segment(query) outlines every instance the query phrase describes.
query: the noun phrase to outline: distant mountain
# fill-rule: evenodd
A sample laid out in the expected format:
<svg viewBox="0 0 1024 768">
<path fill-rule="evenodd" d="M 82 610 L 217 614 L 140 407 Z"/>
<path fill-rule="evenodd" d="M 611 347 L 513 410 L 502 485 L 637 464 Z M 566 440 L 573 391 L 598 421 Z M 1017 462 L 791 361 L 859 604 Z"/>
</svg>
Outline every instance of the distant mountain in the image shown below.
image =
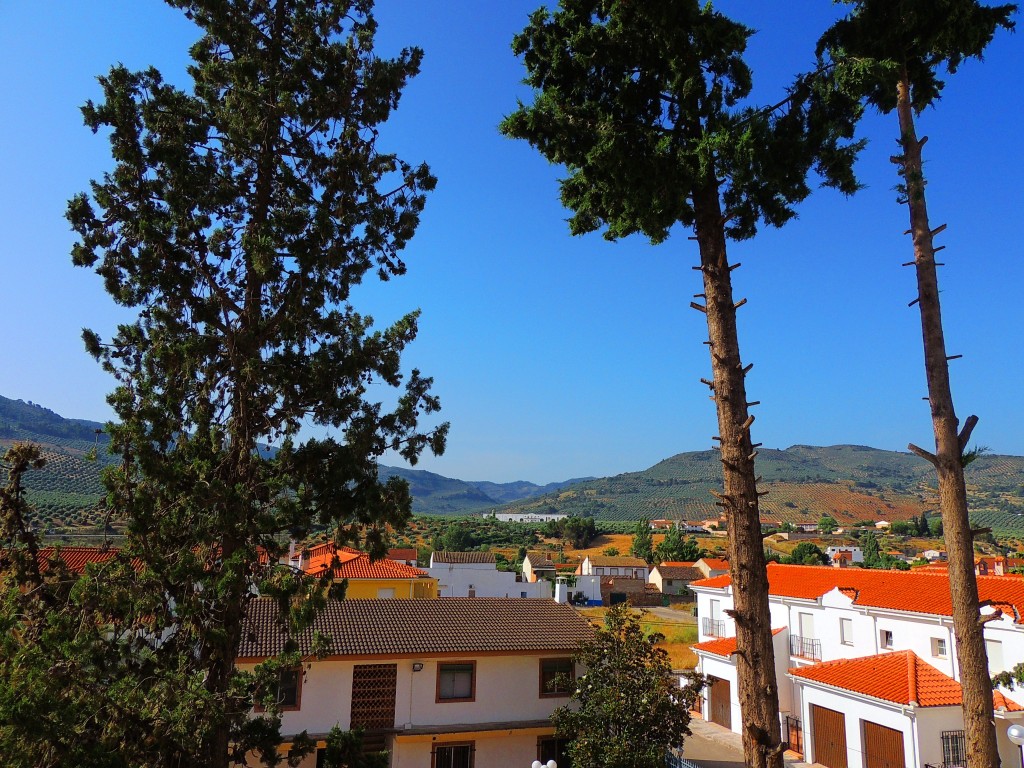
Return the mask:
<svg viewBox="0 0 1024 768">
<path fill-rule="evenodd" d="M 631 520 L 663 517 L 696 520 L 718 517 L 719 510 L 708 490 L 721 486 L 721 465 L 716 451 L 681 452 L 643 471 L 602 478 L 579 478 L 542 486 L 524 481 L 505 483 L 451 479 L 428 471 L 380 466 L 381 476 L 398 476 L 409 482 L 416 514 L 461 515 L 494 511 L 513 512 L 550 511 L 586 515 L 602 520 Z M 784 450 L 762 449 L 756 464 L 768 494 L 760 502 L 765 519 L 815 523 L 825 512 L 834 516 L 841 525 L 862 520 L 903 519 L 936 509 L 932 466 L 912 455 L 854 445 L 822 447 L 796 445 Z M 103 494 L 99 479 L 101 468 L 112 460 L 105 450 L 108 440 L 99 423 L 65 418 L 39 405 L 0 397 L 0 447 L 22 439 L 40 444 L 48 461 L 44 470 L 30 473 L 25 481 L 39 516 L 50 527 L 81 530 L 103 525 L 105 513 L 97 507 Z M 1024 456 L 982 455 L 967 467 L 972 519 L 981 526 L 1024 534 Z"/>
<path fill-rule="evenodd" d="M 497 483 L 486 481 L 465 481 L 448 478 L 428 471 L 407 469 L 380 465 L 380 476 L 398 476 L 408 481 L 414 500 L 413 509 L 416 514 L 466 514 L 516 501 L 533 498 L 592 478 L 574 479 L 540 486 L 526 481 L 518 481 L 507 483 Z"/>
<path fill-rule="evenodd" d="M 819 447 L 799 445 L 783 450 L 761 449 L 756 468 L 762 477 L 761 488 L 770 492 L 760 503 L 763 518 L 795 523 L 816 521 L 825 513 L 833 515 L 841 525 L 863 520 L 904 519 L 937 510 L 932 466 L 910 454 L 854 445 Z M 643 471 L 586 481 L 558 491 L 503 505 L 501 512 L 553 511 L 610 520 L 635 520 L 641 517 L 699 520 L 718 517 L 720 510 L 708 490 L 721 487 L 722 475 L 718 453 L 714 451 L 680 453 Z M 977 515 L 982 526 L 1024 532 L 1024 456 L 982 455 L 968 466 L 967 477 L 973 518 Z"/>
</svg>

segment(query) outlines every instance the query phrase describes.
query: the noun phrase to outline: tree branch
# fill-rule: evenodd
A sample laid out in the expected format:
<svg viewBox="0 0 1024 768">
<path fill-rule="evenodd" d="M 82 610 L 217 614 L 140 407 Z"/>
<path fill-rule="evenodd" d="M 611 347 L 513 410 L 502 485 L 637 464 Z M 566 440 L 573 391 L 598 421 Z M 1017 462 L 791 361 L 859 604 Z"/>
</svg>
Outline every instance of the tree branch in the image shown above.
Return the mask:
<svg viewBox="0 0 1024 768">
<path fill-rule="evenodd" d="M 922 458 L 925 459 L 937 467 L 938 465 L 938 458 L 933 454 L 913 444 L 911 442 L 908 446 L 908 450 Z"/>
</svg>

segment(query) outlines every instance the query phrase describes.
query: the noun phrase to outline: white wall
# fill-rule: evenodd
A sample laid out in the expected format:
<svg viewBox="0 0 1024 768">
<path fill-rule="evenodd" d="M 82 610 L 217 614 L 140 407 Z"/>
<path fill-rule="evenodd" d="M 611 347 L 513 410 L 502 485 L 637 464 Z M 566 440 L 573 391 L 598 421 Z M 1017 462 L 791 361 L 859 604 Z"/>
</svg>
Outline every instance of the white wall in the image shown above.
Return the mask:
<svg viewBox="0 0 1024 768">
<path fill-rule="evenodd" d="M 515 573 L 496 570 L 493 563 L 486 569 L 459 564 L 441 564 L 427 569 L 430 576 L 438 580 L 438 597 L 467 597 L 471 588 L 475 591 L 474 597 L 507 597 L 512 598 L 527 597 L 552 598 L 552 588 L 548 581 L 526 582 L 517 582 Z M 470 564 L 476 567 L 480 564 Z"/>
<path fill-rule="evenodd" d="M 846 730 L 847 764 L 851 766 L 864 766 L 864 751 L 861 721 L 865 720 L 900 731 L 903 735 L 905 765 L 917 768 L 923 764 L 917 755 L 915 727 L 911 718 L 902 713 L 899 706 L 888 707 L 878 702 L 869 703 L 835 691 L 820 689 L 797 682 L 802 706 L 801 719 L 803 723 L 805 759 L 809 762 L 817 760 L 814 750 L 811 712 L 810 707 L 814 705 L 844 713 Z"/>
<path fill-rule="evenodd" d="M 450 659 L 397 659 L 396 714 L 396 728 L 408 728 L 547 719 L 555 707 L 568 703 L 569 697 L 540 697 L 540 658 L 569 657 L 569 652 L 561 654 L 474 657 L 470 654 Z M 390 663 L 386 660 L 368 660 L 363 662 L 326 660 L 311 662 L 303 677 L 299 710 L 282 712 L 282 733 L 291 734 L 305 730 L 311 733 L 326 733 L 337 724 L 346 729 L 350 726 L 353 667 L 358 663 Z M 475 702 L 436 702 L 438 663 L 476 661 Z M 417 661 L 424 665 L 422 671 L 414 672 L 412 664 Z"/>
<path fill-rule="evenodd" d="M 475 746 L 474 764 L 479 768 L 499 767 L 526 768 L 537 758 L 537 735 L 533 733 L 524 735 L 513 732 L 507 734 L 503 732 L 500 736 L 476 736 L 460 739 L 457 734 L 437 738 L 436 744 L 461 741 L 473 741 Z M 395 741 L 390 764 L 391 768 L 431 768 L 431 750 L 433 741 L 406 741 L 400 738 Z"/>
</svg>

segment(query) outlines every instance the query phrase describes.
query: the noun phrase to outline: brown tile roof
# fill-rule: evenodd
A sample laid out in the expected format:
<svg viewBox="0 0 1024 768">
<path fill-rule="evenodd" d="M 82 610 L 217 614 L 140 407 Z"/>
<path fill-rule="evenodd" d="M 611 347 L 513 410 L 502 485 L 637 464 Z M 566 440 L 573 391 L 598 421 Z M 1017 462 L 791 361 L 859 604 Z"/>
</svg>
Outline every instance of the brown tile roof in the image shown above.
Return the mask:
<svg viewBox="0 0 1024 768">
<path fill-rule="evenodd" d="M 418 551 L 414 548 L 395 548 L 388 550 L 388 558 L 394 560 L 399 560 L 403 561 L 408 560 L 418 560 Z"/>
<path fill-rule="evenodd" d="M 665 566 L 686 567 L 690 567 L 694 566 L 696 561 L 663 561 L 659 565 Z"/>
<path fill-rule="evenodd" d="M 539 553 L 527 553 L 526 558 L 525 559 L 529 561 L 533 569 L 555 569 L 555 565 L 548 555 Z"/>
<path fill-rule="evenodd" d="M 921 707 L 944 706 L 960 706 L 962 702 L 961 685 L 908 650 L 866 657 L 833 661 L 789 670 L 792 676 L 900 704 L 914 703 Z M 1023 707 L 997 693 L 993 697 L 994 704 L 1010 711 L 1022 711 Z"/>
<path fill-rule="evenodd" d="M 312 626 L 297 637 L 299 652 L 311 654 L 314 631 L 327 635 L 333 642 L 333 656 L 346 657 L 375 656 L 421 656 L 491 652 L 572 651 L 594 634 L 590 624 L 571 607 L 548 599 L 468 598 L 447 598 L 428 600 L 331 600 Z M 258 597 L 251 602 L 239 654 L 242 659 L 264 658 L 281 653 L 285 647 L 286 636 L 277 623 L 278 609 L 275 600 Z"/>
<path fill-rule="evenodd" d="M 643 579 L 615 576 L 607 576 L 602 578 L 601 585 L 606 586 L 617 591 L 627 593 L 638 593 L 646 591 L 649 586 L 654 587 Z"/>
<path fill-rule="evenodd" d="M 771 563 L 767 568 L 770 595 L 815 600 L 833 589 L 850 590 L 856 605 L 935 615 L 952 616 L 952 604 L 947 573 L 943 570 L 916 569 L 911 571 L 895 571 L 854 568 L 838 569 L 826 566 L 802 566 Z M 1013 617 L 1017 624 L 1024 624 L 1024 576 L 977 576 L 979 597 L 983 604 L 994 604 Z M 730 584 L 730 576 L 723 575 L 691 583 L 691 586 L 723 588 Z"/>
<path fill-rule="evenodd" d="M 437 563 L 456 564 L 467 564 L 496 563 L 496 559 L 494 554 L 489 552 L 457 552 L 437 551 L 433 553 L 433 562 Z"/>
<path fill-rule="evenodd" d="M 703 579 L 703 573 L 695 567 L 689 566 L 679 566 L 663 563 L 654 567 L 663 578 L 685 580 L 690 580 L 690 581 Z"/>
<path fill-rule="evenodd" d="M 609 567 L 648 567 L 646 561 L 641 558 L 622 556 L 604 556 L 598 555 L 589 557 L 592 566 Z"/>
</svg>

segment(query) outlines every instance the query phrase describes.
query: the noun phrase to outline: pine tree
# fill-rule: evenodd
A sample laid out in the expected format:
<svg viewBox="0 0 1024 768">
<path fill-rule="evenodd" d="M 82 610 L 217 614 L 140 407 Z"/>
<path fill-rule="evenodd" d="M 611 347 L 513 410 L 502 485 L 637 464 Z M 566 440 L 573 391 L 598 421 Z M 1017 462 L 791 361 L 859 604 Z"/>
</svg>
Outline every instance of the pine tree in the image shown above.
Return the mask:
<svg viewBox="0 0 1024 768">
<path fill-rule="evenodd" d="M 101 78 L 103 101 L 82 108 L 87 127 L 109 133 L 115 168 L 68 204 L 68 217 L 80 240 L 73 248 L 74 263 L 100 273 L 114 301 L 139 313 L 108 341 L 86 330 L 86 347 L 116 379 L 112 449 L 121 463 L 106 479 L 109 500 L 128 519 L 128 552 L 140 565 L 108 618 L 151 645 L 143 663 L 138 642 L 123 645 L 120 663 L 137 684 L 130 711 L 151 734 L 150 765 L 223 765 L 253 747 L 275 762 L 276 713 L 250 720 L 254 682 L 235 668 L 236 652 L 253 586 L 293 607 L 293 619 L 307 622 L 326 592 L 274 566 L 289 537 L 302 537 L 318 525 L 381 555 L 388 527 L 401 527 L 410 515 L 410 495 L 404 481 L 378 479 L 377 459 L 391 448 L 413 463 L 425 448 L 442 451 L 446 429 L 419 430 L 419 418 L 438 409 L 428 378 L 401 368 L 401 352 L 417 333 L 415 312 L 380 330 L 350 304 L 350 290 L 373 272 L 383 281 L 404 273 L 401 251 L 412 237 L 434 178 L 426 165 L 411 165 L 377 147 L 378 128 L 396 106 L 405 83 L 418 72 L 422 51 L 410 47 L 391 60 L 375 56 L 372 0 L 167 0 L 199 25 L 203 37 L 191 48 L 191 92 L 173 87 L 154 69 L 134 73 L 119 65 Z M 393 408 L 376 401 L 370 385 L 395 387 Z M 338 432 L 340 438 L 302 439 L 304 424 Z"/>
<path fill-rule="evenodd" d="M 538 9 L 512 47 L 523 58 L 535 96 L 532 106 L 522 105 L 501 124 L 505 135 L 526 139 L 551 161 L 565 166 L 569 174 L 561 182 L 561 200 L 573 213 L 568 224 L 573 235 L 602 229 L 609 240 L 639 233 L 660 244 L 678 223 L 695 231 L 703 285 L 691 305 L 706 316 L 713 378 L 707 381 L 717 408 L 724 492 L 716 493 L 727 518 L 737 637 L 738 690 L 744 723 L 744 753 L 748 766 L 782 765 L 778 702 L 754 459 L 757 455 L 745 379 L 750 367 L 740 357 L 736 309 L 746 300 L 734 300 L 726 242 L 753 237 L 760 223 L 779 227 L 794 216 L 793 206 L 811 193 L 806 178 L 815 167 L 827 183 L 849 193 L 855 189 L 851 165 L 859 145 L 845 143 L 852 132 L 857 107 L 830 89 L 818 89 L 826 75 L 798 78 L 789 95 L 774 108 L 761 110 L 739 106 L 750 92 L 752 74 L 741 58 L 751 31 L 697 0 L 670 0 L 655 3 L 626 0 L 572 0 L 553 13 Z"/>
<path fill-rule="evenodd" d="M 860 72 L 845 82 L 849 92 L 885 114 L 897 113 L 902 154 L 893 158 L 901 178 L 901 200 L 908 208 L 916 272 L 926 374 L 935 443 L 934 454 L 911 443 L 908 449 L 933 464 L 938 477 L 939 501 L 949 560 L 949 576 L 962 690 L 968 764 L 973 768 L 994 768 L 999 764 L 986 651 L 973 559 L 974 553 L 964 477 L 965 451 L 978 418 L 970 415 L 961 426 L 953 405 L 940 305 L 934 237 L 946 227 L 931 228 L 926 203 L 922 148 L 927 138 L 918 139 L 914 117 L 937 100 L 944 85 L 938 74 L 941 67 L 952 75 L 966 57 L 980 57 L 998 28 L 1012 29 L 1016 5 L 984 6 L 974 0 L 847 0 L 853 7 L 849 15 L 835 24 L 821 39 L 818 50 Z"/>
</svg>

